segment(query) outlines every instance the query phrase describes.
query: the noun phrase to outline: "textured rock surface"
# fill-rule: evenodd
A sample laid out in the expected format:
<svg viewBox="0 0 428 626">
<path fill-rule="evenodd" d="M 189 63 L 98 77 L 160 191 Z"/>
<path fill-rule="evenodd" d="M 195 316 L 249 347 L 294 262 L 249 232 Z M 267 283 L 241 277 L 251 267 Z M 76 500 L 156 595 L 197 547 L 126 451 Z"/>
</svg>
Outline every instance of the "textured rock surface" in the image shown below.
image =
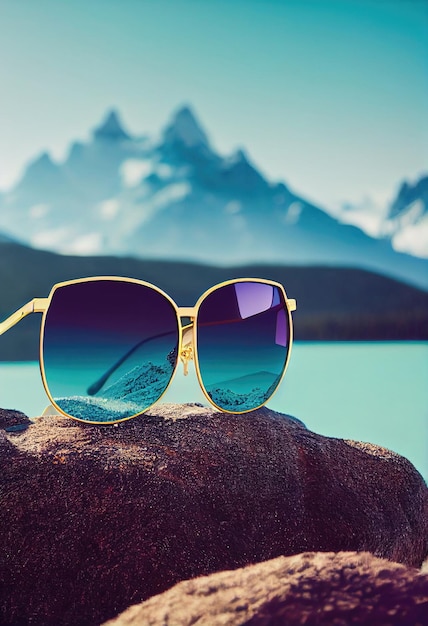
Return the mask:
<svg viewBox="0 0 428 626">
<path fill-rule="evenodd" d="M 160 405 L 144 416 L 110 427 L 90 426 L 60 417 L 43 417 L 24 431 L 0 432 L 0 624 L 80 624 L 98 624 L 120 613 L 129 606 L 167 589 L 179 581 L 225 569 L 233 569 L 279 556 L 311 551 L 365 550 L 392 560 L 418 567 L 427 553 L 428 497 L 425 482 L 407 460 L 377 446 L 321 437 L 282 415 L 265 409 L 242 415 L 226 415 L 193 405 Z M 4 428 L 10 419 L 19 428 L 26 419 L 20 413 L 3 413 L 0 418 Z"/>
<path fill-rule="evenodd" d="M 306 553 L 289 557 L 282 557 L 233 571 L 222 572 L 180 583 L 169 590 L 129 609 L 104 626 L 294 626 L 303 625 L 347 626 L 354 624 L 369 626 L 425 626 L 428 616 L 428 576 L 408 567 L 377 558 L 368 553 L 340 552 L 336 553 Z"/>
</svg>

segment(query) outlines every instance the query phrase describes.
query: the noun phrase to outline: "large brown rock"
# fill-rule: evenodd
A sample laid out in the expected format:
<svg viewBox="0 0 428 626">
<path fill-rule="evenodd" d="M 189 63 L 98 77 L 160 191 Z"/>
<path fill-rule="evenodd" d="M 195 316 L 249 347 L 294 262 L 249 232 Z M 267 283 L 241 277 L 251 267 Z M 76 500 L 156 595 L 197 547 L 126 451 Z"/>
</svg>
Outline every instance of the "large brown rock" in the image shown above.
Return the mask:
<svg viewBox="0 0 428 626">
<path fill-rule="evenodd" d="M 237 570 L 218 573 L 179 583 L 171 589 L 127 610 L 117 618 L 108 622 L 104 626 L 299 626 L 303 624 L 322 626 L 349 626 L 353 624 L 368 626 L 425 626 L 428 622 L 428 577 L 414 569 L 375 557 L 368 553 L 342 552 L 338 553 L 308 553 L 287 557 L 282 557 Z"/>
<path fill-rule="evenodd" d="M 310 551 L 364 551 L 417 567 L 427 554 L 428 494 L 424 481 L 408 460 L 376 446 L 323 437 L 306 430 L 300 423 L 265 408 L 245 415 L 229 415 L 193 405 L 159 405 L 143 416 L 115 426 L 93 426 L 58 417 L 43 417 L 24 430 L 0 431 L 0 623 L 25 625 L 98 624 L 122 612 L 127 607 L 161 592 L 180 581 L 226 569 L 232 569 L 280 556 Z M 0 426 L 25 427 L 27 419 L 17 412 L 0 414 Z"/>
</svg>

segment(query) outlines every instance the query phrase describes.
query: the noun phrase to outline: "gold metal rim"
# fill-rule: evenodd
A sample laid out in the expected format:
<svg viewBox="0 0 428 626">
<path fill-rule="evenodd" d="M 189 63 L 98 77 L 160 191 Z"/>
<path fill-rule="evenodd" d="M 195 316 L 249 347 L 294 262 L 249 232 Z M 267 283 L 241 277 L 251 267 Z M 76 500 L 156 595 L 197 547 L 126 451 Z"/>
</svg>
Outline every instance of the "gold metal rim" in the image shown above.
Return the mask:
<svg viewBox="0 0 428 626">
<path fill-rule="evenodd" d="M 55 292 L 59 289 L 70 285 L 79 284 L 87 282 L 111 281 L 116 282 L 126 282 L 140 285 L 151 288 L 166 298 L 172 306 L 176 314 L 178 335 L 178 354 L 180 354 L 182 346 L 182 327 L 177 305 L 171 297 L 165 292 L 156 286 L 146 281 L 126 277 L 108 276 L 98 276 L 79 279 L 74 279 L 57 283 L 52 288 L 48 298 L 46 308 L 43 312 L 39 344 L 39 363 L 42 380 L 45 391 L 53 407 L 62 415 L 82 423 L 96 425 L 111 425 L 127 421 L 145 413 L 153 406 L 159 402 L 168 390 L 175 376 L 178 369 L 179 361 L 178 357 L 167 386 L 156 402 L 148 407 L 144 410 L 129 416 L 115 420 L 103 421 L 84 420 L 69 414 L 62 409 L 55 401 L 50 392 L 46 377 L 44 364 L 43 347 L 46 317 Z"/>
<path fill-rule="evenodd" d="M 254 411 L 266 405 L 276 393 L 280 386 L 284 378 L 290 359 L 293 340 L 293 328 L 291 310 L 295 309 L 296 305 L 294 300 L 290 301 L 287 297 L 285 289 L 282 284 L 268 279 L 248 278 L 239 278 L 226 281 L 214 286 L 204 292 L 199 298 L 195 306 L 195 320 L 193 326 L 193 338 L 196 358 L 195 359 L 195 368 L 199 384 L 204 395 L 211 405 L 223 413 L 236 414 L 242 414 Z M 198 354 L 197 337 L 197 319 L 200 307 L 205 298 L 218 289 L 228 285 L 235 284 L 242 282 L 252 282 L 271 285 L 278 288 L 282 294 L 284 301 L 288 317 L 289 333 L 289 342 L 287 351 L 287 355 L 281 376 L 274 391 L 264 402 L 250 410 L 238 411 L 232 411 L 224 409 L 216 404 L 213 399 L 209 396 L 204 384 L 200 369 Z M 292 302 L 291 308 L 288 302 Z"/>
</svg>

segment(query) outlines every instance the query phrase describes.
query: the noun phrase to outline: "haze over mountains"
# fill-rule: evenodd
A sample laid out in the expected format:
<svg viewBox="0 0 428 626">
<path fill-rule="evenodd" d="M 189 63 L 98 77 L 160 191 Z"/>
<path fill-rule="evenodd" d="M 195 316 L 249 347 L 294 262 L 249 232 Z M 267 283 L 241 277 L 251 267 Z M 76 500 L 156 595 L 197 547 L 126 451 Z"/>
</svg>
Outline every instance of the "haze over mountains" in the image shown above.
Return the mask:
<svg viewBox="0 0 428 626">
<path fill-rule="evenodd" d="M 286 265 L 325 265 L 366 268 L 428 289 L 428 259 L 413 255 L 428 256 L 428 176 L 413 186 L 404 185 L 385 220 L 380 239 L 371 237 L 356 226 L 342 223 L 341 218 L 351 221 L 358 211 L 353 207 L 337 219 L 295 194 L 283 183 L 269 182 L 253 165 L 243 149 L 226 158 L 217 154 L 191 109 L 185 106 L 176 113 L 159 138 L 131 136 L 124 128 L 117 113 L 111 111 L 87 143 L 77 142 L 72 145 L 65 162 L 56 164 L 46 152 L 29 164 L 17 186 L 0 196 L 0 237 L 11 236 L 34 247 L 68 254 L 137 256 L 142 258 L 191 260 L 223 266 L 259 262 Z M 392 241 L 402 248 L 414 254 L 399 253 L 393 249 Z"/>
</svg>

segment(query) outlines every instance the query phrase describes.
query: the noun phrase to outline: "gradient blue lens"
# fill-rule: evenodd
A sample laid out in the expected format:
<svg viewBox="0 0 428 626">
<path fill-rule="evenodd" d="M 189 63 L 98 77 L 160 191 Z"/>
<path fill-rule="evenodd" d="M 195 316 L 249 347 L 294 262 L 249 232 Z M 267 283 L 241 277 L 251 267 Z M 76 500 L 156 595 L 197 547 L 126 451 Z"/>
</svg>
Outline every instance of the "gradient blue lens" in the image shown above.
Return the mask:
<svg viewBox="0 0 428 626">
<path fill-rule="evenodd" d="M 48 389 L 54 404 L 66 414 L 84 421 L 97 422 L 109 422 L 121 420 L 140 414 L 157 401 L 167 388 L 176 367 L 179 334 L 177 314 L 173 304 L 161 293 L 146 285 L 125 281 L 95 279 L 61 286 L 54 291 L 46 316 L 43 337 L 43 368 Z"/>
<path fill-rule="evenodd" d="M 252 410 L 266 403 L 273 394 L 281 381 L 287 361 L 290 344 L 290 316 L 286 306 L 283 291 L 274 285 L 248 281 L 225 285 L 208 294 L 200 305 L 197 323 L 197 341 L 199 369 L 205 391 L 217 407 L 225 411 L 238 413 Z"/>
</svg>

